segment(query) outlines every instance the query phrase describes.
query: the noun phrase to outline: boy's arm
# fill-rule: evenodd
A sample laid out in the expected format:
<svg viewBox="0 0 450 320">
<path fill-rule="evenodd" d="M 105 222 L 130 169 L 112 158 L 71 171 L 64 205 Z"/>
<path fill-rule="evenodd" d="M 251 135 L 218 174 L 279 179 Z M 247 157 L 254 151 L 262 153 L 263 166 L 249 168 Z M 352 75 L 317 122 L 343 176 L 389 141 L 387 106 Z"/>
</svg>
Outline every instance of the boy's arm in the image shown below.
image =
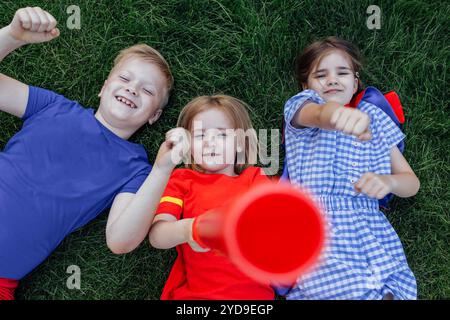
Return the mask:
<svg viewBox="0 0 450 320">
<path fill-rule="evenodd" d="M 39 8 L 24 8 L 17 11 L 10 25 L 0 29 L 0 62 L 9 54 L 13 51 L 26 44 L 31 43 L 36 43 L 50 41 L 59 35 L 59 30 L 55 27 L 57 23 L 53 16 Z M 9 113 L 18 117 L 22 117 L 24 113 L 27 104 L 29 91 L 28 86 L 20 82 L 0 73 L 0 110 Z"/>
<path fill-rule="evenodd" d="M 107 244 L 111 251 L 117 254 L 128 253 L 135 249 L 147 236 L 155 213 L 172 171 L 175 167 L 189 150 L 189 142 L 183 128 L 177 128 L 169 131 L 166 135 L 166 141 L 161 145 L 153 168 L 149 175 L 136 193 L 122 193 L 116 196 L 113 202 L 108 219 L 106 230 L 106 238 Z"/>
<path fill-rule="evenodd" d="M 308 102 L 294 114 L 294 116 L 291 121 L 291 125 L 297 128 L 302 126 L 305 127 L 319 128 L 329 130 L 336 130 L 356 136 L 361 140 L 368 140 L 372 137 L 369 130 L 370 123 L 370 119 L 367 114 L 359 110 L 345 107 L 335 102 L 330 101 L 322 105 L 312 102 Z"/>
</svg>

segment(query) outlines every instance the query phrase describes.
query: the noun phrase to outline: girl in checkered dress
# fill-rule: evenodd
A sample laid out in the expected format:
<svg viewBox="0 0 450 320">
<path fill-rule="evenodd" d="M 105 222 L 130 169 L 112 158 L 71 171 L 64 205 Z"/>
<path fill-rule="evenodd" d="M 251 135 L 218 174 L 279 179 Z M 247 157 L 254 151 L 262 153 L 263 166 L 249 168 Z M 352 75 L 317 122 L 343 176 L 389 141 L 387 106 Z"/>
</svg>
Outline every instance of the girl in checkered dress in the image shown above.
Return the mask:
<svg viewBox="0 0 450 320">
<path fill-rule="evenodd" d="M 347 41 L 332 37 L 311 44 L 297 59 L 296 72 L 302 91 L 287 101 L 284 112 L 286 127 L 285 135 L 287 167 L 291 182 L 309 189 L 325 213 L 329 229 L 327 246 L 320 263 L 313 271 L 299 278 L 297 283 L 287 295 L 287 299 L 414 299 L 417 295 L 416 279 L 408 265 L 399 237 L 379 208 L 378 200 L 391 193 L 401 197 L 408 197 L 416 195 L 420 182 L 396 145 L 405 137 L 391 119 L 379 108 L 362 100 L 356 109 L 345 107 L 361 86 L 359 75 L 361 65 L 357 49 Z"/>
</svg>

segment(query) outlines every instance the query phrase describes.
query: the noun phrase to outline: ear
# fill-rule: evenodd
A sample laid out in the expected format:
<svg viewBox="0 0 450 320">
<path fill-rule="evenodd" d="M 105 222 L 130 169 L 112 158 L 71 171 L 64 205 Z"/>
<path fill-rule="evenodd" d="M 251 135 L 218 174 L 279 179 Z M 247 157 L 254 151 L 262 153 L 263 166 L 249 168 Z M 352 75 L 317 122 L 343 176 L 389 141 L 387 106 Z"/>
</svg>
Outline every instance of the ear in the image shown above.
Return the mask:
<svg viewBox="0 0 450 320">
<path fill-rule="evenodd" d="M 162 109 L 160 108 L 158 109 L 157 109 L 153 115 L 148 121 L 150 125 L 151 125 L 157 121 L 161 115 L 162 113 Z"/>
<path fill-rule="evenodd" d="M 355 78 L 354 85 L 353 94 L 354 94 L 356 93 L 358 89 L 359 80 L 356 76 Z"/>
<path fill-rule="evenodd" d="M 307 90 L 308 88 L 307 83 L 302 83 L 302 88 L 303 90 Z"/>
<path fill-rule="evenodd" d="M 101 96 L 104 90 L 107 83 L 107 81 L 106 79 L 102 87 L 100 93 L 99 91 L 98 97 L 102 97 Z"/>
</svg>

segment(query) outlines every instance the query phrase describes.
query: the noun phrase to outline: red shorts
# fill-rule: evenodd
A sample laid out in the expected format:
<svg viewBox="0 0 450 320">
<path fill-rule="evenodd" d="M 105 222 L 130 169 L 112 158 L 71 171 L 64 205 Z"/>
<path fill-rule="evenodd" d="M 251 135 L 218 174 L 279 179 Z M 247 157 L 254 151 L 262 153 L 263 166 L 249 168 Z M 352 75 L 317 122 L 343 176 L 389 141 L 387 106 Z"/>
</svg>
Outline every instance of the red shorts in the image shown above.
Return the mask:
<svg viewBox="0 0 450 320">
<path fill-rule="evenodd" d="M 19 282 L 16 280 L 7 279 L 3 278 L 0 278 L 0 300 L 14 300 L 14 292 L 17 287 Z"/>
</svg>

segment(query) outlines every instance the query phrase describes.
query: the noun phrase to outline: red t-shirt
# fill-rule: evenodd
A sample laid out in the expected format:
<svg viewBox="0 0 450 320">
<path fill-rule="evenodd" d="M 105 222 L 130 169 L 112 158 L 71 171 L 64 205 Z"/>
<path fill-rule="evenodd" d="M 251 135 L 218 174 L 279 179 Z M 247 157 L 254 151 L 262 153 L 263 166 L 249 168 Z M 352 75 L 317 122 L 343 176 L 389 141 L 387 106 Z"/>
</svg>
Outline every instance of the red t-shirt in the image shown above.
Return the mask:
<svg viewBox="0 0 450 320">
<path fill-rule="evenodd" d="M 177 246 L 178 256 L 171 271 L 162 293 L 161 299 L 185 300 L 190 299 L 274 299 L 274 291 L 270 286 L 258 283 L 245 275 L 232 264 L 228 258 L 213 251 L 199 253 L 192 250 L 188 243 Z M 206 174 L 187 169 L 175 169 L 171 176 L 158 208 L 155 214 L 172 214 L 177 219 L 192 218 L 202 214 L 209 210 L 223 206 L 248 190 L 256 184 L 269 181 L 268 177 L 262 174 L 262 168 L 248 167 L 238 176 L 233 177 L 222 174 Z"/>
</svg>

